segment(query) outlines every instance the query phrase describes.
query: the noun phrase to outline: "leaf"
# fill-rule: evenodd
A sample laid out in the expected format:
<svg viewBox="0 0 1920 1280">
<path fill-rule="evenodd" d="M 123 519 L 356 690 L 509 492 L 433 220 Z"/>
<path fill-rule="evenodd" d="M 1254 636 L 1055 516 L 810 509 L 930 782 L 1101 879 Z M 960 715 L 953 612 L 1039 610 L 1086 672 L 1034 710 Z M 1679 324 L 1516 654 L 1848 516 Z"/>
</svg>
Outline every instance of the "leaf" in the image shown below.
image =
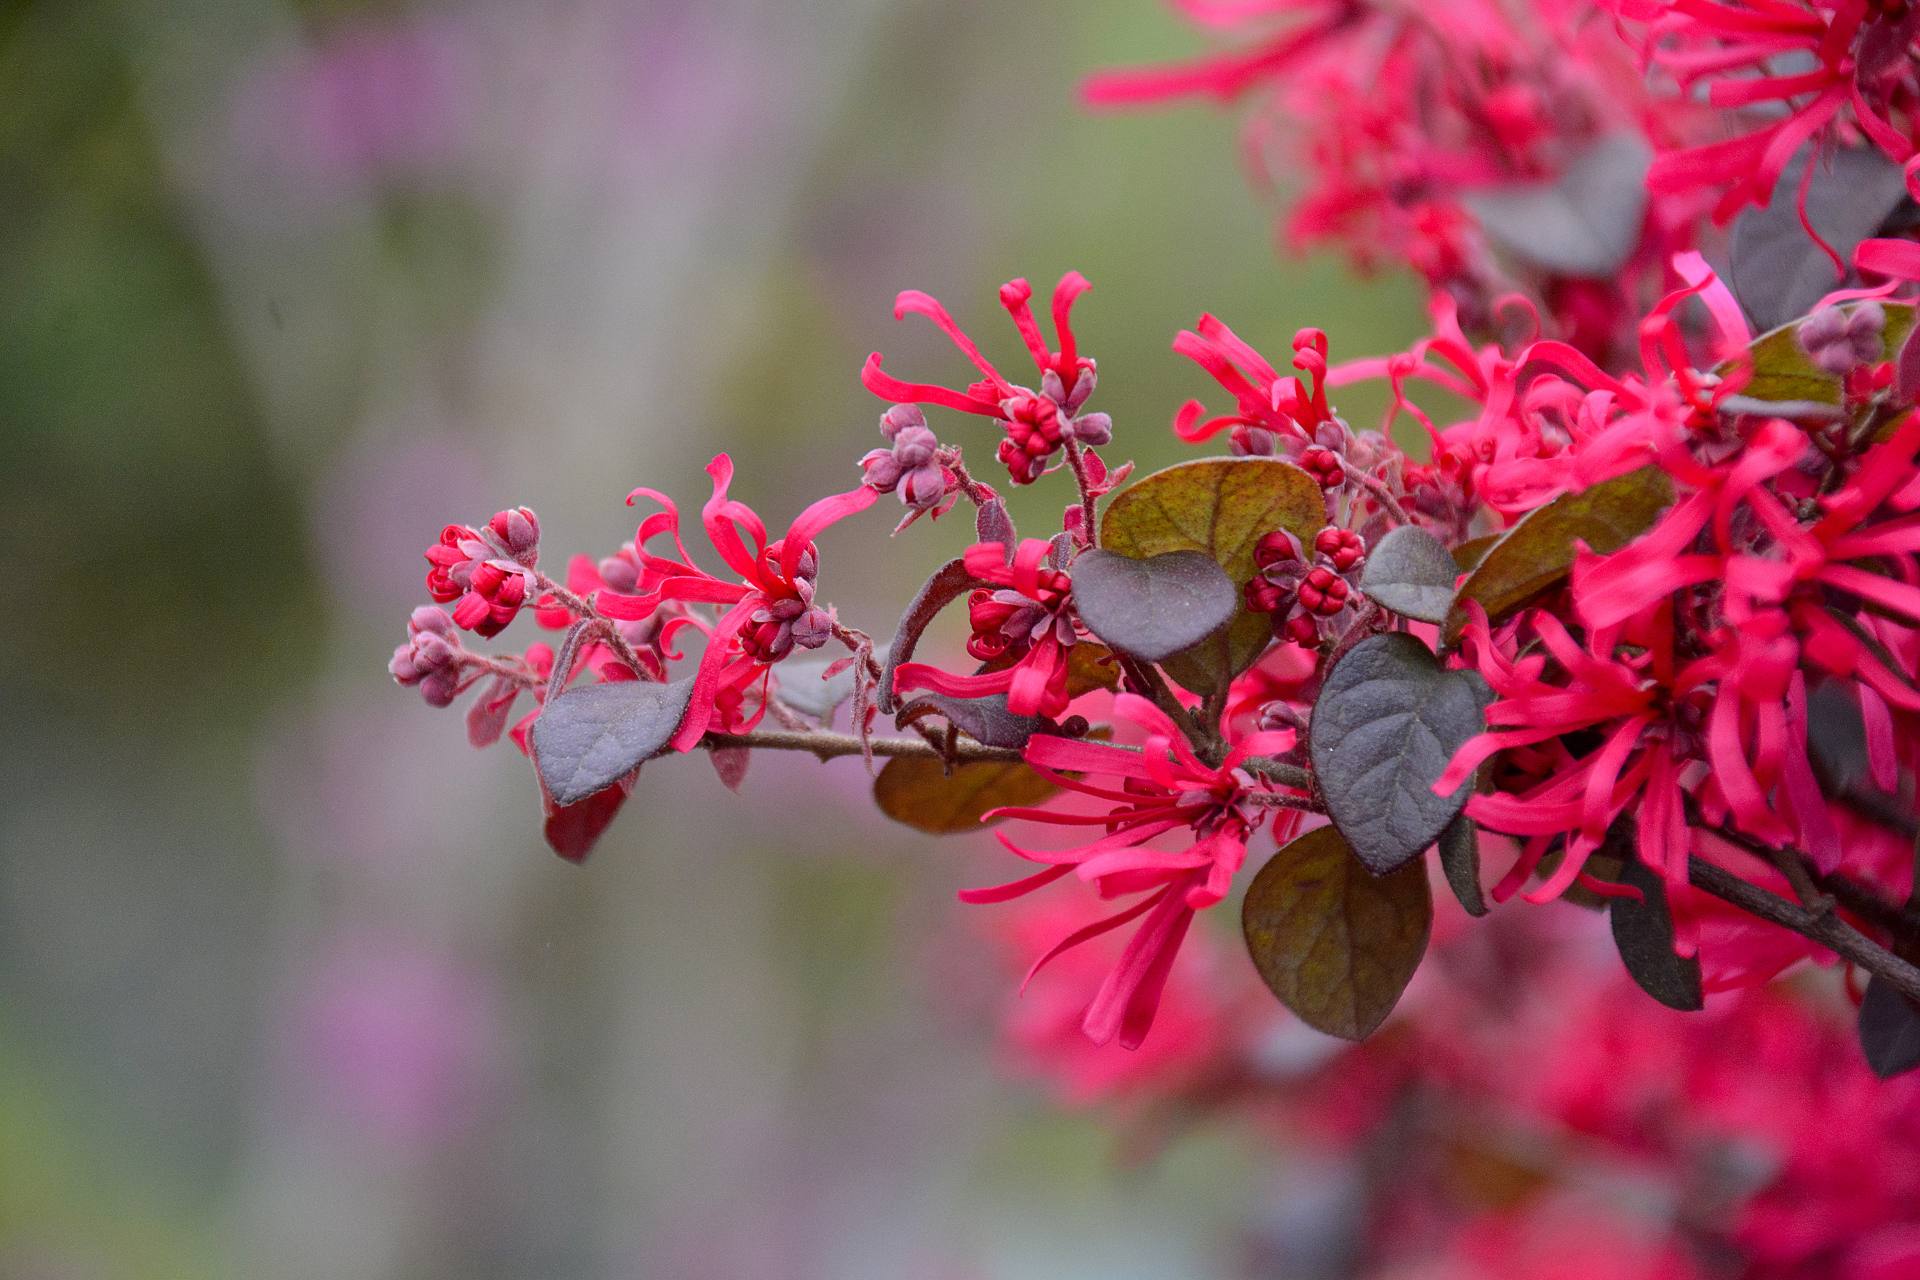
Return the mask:
<svg viewBox="0 0 1920 1280">
<path fill-rule="evenodd" d="M 1632 255 L 1639 242 L 1646 209 L 1645 176 L 1651 157 L 1645 142 L 1635 134 L 1616 133 L 1593 140 L 1553 181 L 1513 184 L 1467 192 L 1461 200 L 1495 244 L 1515 258 L 1551 273 L 1582 277 L 1608 277 L 1616 273 Z"/>
<path fill-rule="evenodd" d="M 750 764 L 751 756 L 750 748 L 742 746 L 712 748 L 708 753 L 710 762 L 720 780 L 728 789 L 737 793 L 744 781 Z"/>
<path fill-rule="evenodd" d="M 1500 539 L 1501 534 L 1490 534 L 1470 539 L 1453 548 L 1450 553 L 1458 569 L 1463 572 L 1468 572 L 1477 567 L 1487 553 Z"/>
<path fill-rule="evenodd" d="M 881 710 L 891 713 L 897 709 L 898 703 L 893 687 L 897 667 L 910 659 L 921 634 L 942 609 L 980 584 L 966 570 L 963 560 L 956 558 L 943 565 L 930 576 L 910 603 L 889 646 L 879 686 L 878 703 Z"/>
<path fill-rule="evenodd" d="M 1055 785 L 1021 762 L 979 761 L 959 764 L 948 775 L 940 760 L 926 757 L 899 757 L 889 760 L 876 778 L 873 795 L 880 810 L 892 819 L 927 833 L 948 834 L 979 830 L 982 816 L 991 809 L 1009 805 L 1029 806 L 1042 802 L 1057 790 Z"/>
<path fill-rule="evenodd" d="M 1609 911 L 1612 936 L 1626 969 L 1644 991 L 1665 1006 L 1682 1011 L 1698 1011 L 1704 1004 L 1699 961 L 1696 957 L 1679 957 L 1674 950 L 1674 930 L 1663 880 L 1627 849 L 1621 858 L 1620 883 L 1640 891 L 1644 900 L 1621 897 L 1610 898 Z M 1622 817 L 1609 834 L 1608 843 L 1618 849 L 1631 842 L 1632 819 Z"/>
<path fill-rule="evenodd" d="M 1099 689 L 1114 690 L 1119 684 L 1121 672 L 1115 656 L 1103 645 L 1083 640 L 1070 648 L 1067 687 L 1070 700 Z"/>
<path fill-rule="evenodd" d="M 1412 524 L 1394 528 L 1369 551 L 1360 577 L 1360 589 L 1375 601 L 1400 615 L 1432 623 L 1443 623 L 1452 604 L 1455 583 L 1460 571 L 1450 550 L 1433 534 Z"/>
<path fill-rule="evenodd" d="M 1237 613 L 1240 592 L 1210 555 L 1197 551 L 1176 551 L 1139 559 L 1095 549 L 1083 553 L 1072 565 L 1072 598 L 1081 622 L 1111 648 L 1143 660 L 1157 663 L 1196 645 L 1226 624 Z"/>
<path fill-rule="evenodd" d="M 1325 499 L 1317 482 L 1300 468 L 1272 458 L 1214 458 L 1179 464 L 1145 477 L 1114 495 L 1101 516 L 1101 543 L 1106 550 L 1138 560 L 1174 551 L 1202 551 L 1220 564 L 1238 592 L 1253 577 L 1253 548 L 1264 534 L 1283 527 L 1308 547 L 1325 522 Z M 1251 665 L 1271 641 L 1271 620 L 1240 605 L 1221 639 L 1199 652 L 1170 658 L 1164 665 L 1168 675 L 1188 689 L 1204 694 Z"/>
<path fill-rule="evenodd" d="M 1311 714 L 1308 751 L 1332 821 L 1368 868 L 1378 874 L 1388 874 L 1429 847 L 1464 805 L 1471 788 L 1470 780 L 1445 797 L 1430 789 L 1460 745 L 1484 729 L 1484 709 L 1492 693 L 1477 672 L 1445 670 L 1422 642 L 1402 632 L 1363 639 L 1328 674 Z"/>
<path fill-rule="evenodd" d="M 902 706 L 896 717 L 896 724 L 903 728 L 930 714 L 938 714 L 966 735 L 987 746 L 1014 748 L 1022 747 L 1030 737 L 1045 726 L 1040 717 L 1017 715 L 1009 711 L 1007 694 L 995 694 L 974 698 L 959 698 L 938 694 L 925 694 L 917 697 Z"/>
<path fill-rule="evenodd" d="M 571 805 L 557 807 L 549 796 L 543 794 L 544 814 L 543 835 L 550 847 L 563 859 L 576 864 L 583 862 L 629 798 L 634 774 L 620 779 L 617 785 L 603 789 Z"/>
<path fill-rule="evenodd" d="M 1866 1059 L 1871 1069 L 1882 1079 L 1889 1079 L 1920 1067 L 1920 1009 L 1878 975 L 1869 980 L 1858 1015 L 1858 1035 Z"/>
<path fill-rule="evenodd" d="M 1608 480 L 1579 493 L 1564 494 L 1522 518 L 1495 544 L 1459 587 L 1453 607 L 1447 616 L 1445 638 L 1452 644 L 1466 623 L 1465 601 L 1478 600 L 1496 622 L 1558 585 L 1570 572 L 1575 554 L 1575 540 L 1584 540 L 1596 553 L 1613 553 L 1646 531 L 1674 498 L 1670 479 L 1656 467 L 1649 466 Z"/>
<path fill-rule="evenodd" d="M 1018 540 L 1017 532 L 1003 499 L 996 496 L 981 504 L 976 513 L 976 540 L 981 543 L 998 542 L 1004 546 L 1010 559 Z"/>
<path fill-rule="evenodd" d="M 469 709 L 466 718 L 469 741 L 473 747 L 482 749 L 496 743 L 504 732 L 514 703 L 519 693 L 519 686 L 502 674 L 490 681 Z"/>
<path fill-rule="evenodd" d="M 843 652 L 839 657 L 789 658 L 775 666 L 776 696 L 789 708 L 825 720 L 853 693 L 857 671 Z M 878 645 L 874 651 L 875 660 L 885 665 L 889 655 L 889 645 Z M 829 678 L 823 674 L 835 664 L 844 664 L 843 669 Z"/>
<path fill-rule="evenodd" d="M 564 808 L 610 786 L 665 747 L 685 717 L 693 688 L 692 676 L 670 684 L 626 680 L 596 684 L 568 690 L 549 701 L 531 730 L 533 757 L 543 783 L 557 805 Z"/>
<path fill-rule="evenodd" d="M 1729 241 L 1726 282 L 1756 328 L 1769 329 L 1804 316 L 1824 295 L 1841 286 L 1846 279 L 1801 225 L 1799 189 L 1810 149 L 1804 147 L 1776 184 L 1768 204 L 1743 212 L 1733 223 Z M 1874 236 L 1906 196 L 1903 170 L 1874 146 L 1841 149 L 1819 166 L 1806 193 L 1805 214 L 1815 230 L 1849 265 L 1859 241 Z"/>
<path fill-rule="evenodd" d="M 1806 708 L 1807 746 L 1810 760 L 1827 795 L 1842 795 L 1861 787 L 1873 787 L 1864 720 L 1848 685 L 1839 681 L 1826 681 L 1814 688 L 1808 696 Z"/>
<path fill-rule="evenodd" d="M 1839 379 L 1813 366 L 1797 339 L 1798 319 L 1760 335 L 1749 347 L 1753 375 L 1740 392 L 1751 399 L 1781 402 L 1804 402 L 1833 406 L 1842 405 L 1845 396 Z M 1881 300 L 1886 319 L 1882 335 L 1882 360 L 1894 360 L 1915 323 L 1913 305 Z M 1736 370 L 1738 361 L 1727 361 L 1713 371 L 1722 378 Z M 1841 308 L 1850 313 L 1853 307 Z"/>
<path fill-rule="evenodd" d="M 1439 861 L 1448 883 L 1461 906 L 1473 917 L 1484 917 L 1489 911 L 1479 880 L 1478 826 L 1462 812 L 1454 818 L 1441 833 L 1437 843 Z"/>
<path fill-rule="evenodd" d="M 1321 827 L 1303 835 L 1278 851 L 1253 880 L 1243 904 L 1242 926 L 1249 953 L 1263 980 L 1288 1009 L 1318 1031 L 1351 1040 L 1363 1040 L 1386 1019 L 1424 956 L 1431 926 L 1432 904 L 1424 863 L 1412 863 L 1385 877 L 1368 873 L 1334 827 Z"/>
</svg>

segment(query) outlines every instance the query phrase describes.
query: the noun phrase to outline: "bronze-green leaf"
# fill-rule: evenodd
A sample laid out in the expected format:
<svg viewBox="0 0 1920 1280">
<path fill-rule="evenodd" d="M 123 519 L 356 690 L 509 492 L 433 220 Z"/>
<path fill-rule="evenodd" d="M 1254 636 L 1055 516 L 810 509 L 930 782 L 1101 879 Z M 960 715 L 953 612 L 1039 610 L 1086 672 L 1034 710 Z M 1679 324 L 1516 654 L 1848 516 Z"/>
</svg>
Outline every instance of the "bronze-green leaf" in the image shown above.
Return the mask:
<svg viewBox="0 0 1920 1280">
<path fill-rule="evenodd" d="M 1201 551 L 1219 563 L 1239 591 L 1253 577 L 1253 548 L 1264 534 L 1283 527 L 1308 547 L 1325 522 L 1325 500 L 1317 482 L 1297 466 L 1271 458 L 1214 458 L 1179 464 L 1140 479 L 1114 496 L 1101 517 L 1101 545 L 1109 551 L 1139 559 L 1176 551 Z M 1212 691 L 1225 671 L 1229 677 L 1251 665 L 1272 639 L 1269 618 L 1241 607 L 1220 637 L 1162 664 L 1173 679 L 1198 693 Z"/>
<path fill-rule="evenodd" d="M 888 761 L 875 780 L 874 793 L 877 805 L 887 816 L 926 833 L 951 834 L 979 830 L 983 814 L 1000 806 L 1038 804 L 1054 794 L 1058 788 L 1022 762 L 977 761 L 956 765 L 950 774 L 944 772 L 941 760 L 925 757 L 900 757 Z"/>
<path fill-rule="evenodd" d="M 1843 392 L 1839 379 L 1814 367 L 1797 339 L 1798 320 L 1769 331 L 1756 339 L 1749 348 L 1753 366 L 1751 379 L 1740 389 L 1740 394 L 1754 400 L 1778 402 L 1807 402 L 1830 405 L 1843 404 Z M 1882 360 L 1893 360 L 1908 333 L 1914 328 L 1914 308 L 1909 304 L 1882 302 L 1887 318 L 1882 334 Z M 1736 370 L 1738 361 L 1728 361 L 1714 371 L 1724 377 Z"/>
<path fill-rule="evenodd" d="M 1277 852 L 1250 885 L 1242 911 L 1243 933 L 1254 964 L 1275 995 L 1305 1023 L 1323 1032 L 1351 1040 L 1364 1039 L 1387 1018 L 1422 959 L 1430 932 L 1433 909 L 1424 860 L 1416 860 L 1385 876 L 1374 876 L 1359 861 L 1336 830 L 1326 826 L 1305 834 Z"/>
<path fill-rule="evenodd" d="M 1558 585 L 1572 569 L 1576 540 L 1584 540 L 1596 553 L 1613 553 L 1646 531 L 1673 499 L 1672 483 L 1660 469 L 1649 466 L 1614 478 L 1577 493 L 1565 494 L 1523 517 L 1489 550 L 1459 588 L 1447 620 L 1447 641 L 1456 640 L 1467 619 L 1464 602 L 1477 599 L 1496 622 Z"/>
</svg>

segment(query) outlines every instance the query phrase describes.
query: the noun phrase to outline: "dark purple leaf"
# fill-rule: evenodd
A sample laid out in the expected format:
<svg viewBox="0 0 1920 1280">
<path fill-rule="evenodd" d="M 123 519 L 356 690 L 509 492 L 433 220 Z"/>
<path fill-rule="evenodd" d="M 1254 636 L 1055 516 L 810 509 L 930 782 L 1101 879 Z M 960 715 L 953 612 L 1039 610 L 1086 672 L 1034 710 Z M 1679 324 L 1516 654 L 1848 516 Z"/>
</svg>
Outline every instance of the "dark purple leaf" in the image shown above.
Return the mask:
<svg viewBox="0 0 1920 1280">
<path fill-rule="evenodd" d="M 1437 624 L 1444 621 L 1453 601 L 1455 581 L 1460 572 L 1452 553 L 1435 535 L 1417 526 L 1404 525 L 1392 530 L 1369 550 L 1359 583 L 1361 591 L 1382 605 L 1403 616 Z"/>
<path fill-rule="evenodd" d="M 1450 887 L 1463 908 L 1473 917 L 1483 917 L 1490 912 L 1479 880 L 1478 826 L 1463 813 L 1456 816 L 1441 833 L 1437 845 L 1440 864 Z"/>
<path fill-rule="evenodd" d="M 905 612 L 889 647 L 878 693 L 879 710 L 891 713 L 899 706 L 892 687 L 897 667 L 910 659 L 920 636 L 941 610 L 980 584 L 967 571 L 963 560 L 956 558 L 941 566 L 922 586 Z"/>
<path fill-rule="evenodd" d="M 1758 330 L 1771 329 L 1803 316 L 1821 297 L 1842 285 L 1846 278 L 1807 233 L 1799 217 L 1799 186 L 1809 155 L 1804 147 L 1776 184 L 1767 206 L 1749 209 L 1736 219 L 1729 238 L 1727 283 Z M 1906 195 L 1902 168 L 1871 145 L 1839 151 L 1817 166 L 1806 200 L 1806 215 L 1816 232 L 1849 264 L 1859 241 L 1873 236 Z"/>
<path fill-rule="evenodd" d="M 615 681 L 571 689 L 550 700 L 532 729 L 533 758 L 547 791 L 559 806 L 566 807 L 613 784 L 666 746 L 685 717 L 694 685 L 691 677 L 669 684 L 641 681 Z"/>
<path fill-rule="evenodd" d="M 1920 1068 L 1920 1011 L 1903 995 L 1879 976 L 1870 978 L 1859 1012 L 1858 1032 L 1862 1049 L 1871 1069 L 1883 1080 Z"/>
<path fill-rule="evenodd" d="M 1646 207 L 1644 180 L 1651 153 L 1638 135 L 1618 133 L 1596 139 L 1578 154 L 1555 181 L 1522 183 L 1467 192 L 1462 201 L 1495 245 L 1519 260 L 1554 274 L 1585 277 L 1611 277 L 1626 263 L 1638 245 Z"/>
<path fill-rule="evenodd" d="M 1484 727 L 1484 709 L 1491 692 L 1476 672 L 1445 670 L 1422 642 L 1405 633 L 1390 633 L 1361 640 L 1330 672 L 1314 706 L 1309 728 L 1309 748 L 1315 774 L 1333 822 L 1364 864 L 1377 875 L 1388 874 L 1429 848 L 1464 805 L 1471 788 L 1468 782 L 1449 795 L 1435 795 L 1431 787 L 1457 749 Z"/>
<path fill-rule="evenodd" d="M 1073 563 L 1072 595 L 1080 620 L 1099 639 L 1116 651 L 1150 662 L 1158 662 L 1194 647 L 1232 619 L 1239 605 L 1239 593 L 1223 568 L 1210 556 L 1198 551 L 1176 551 L 1138 560 L 1103 550 L 1088 550 Z"/>
<path fill-rule="evenodd" d="M 1609 843 L 1621 852 L 1620 884 L 1639 890 L 1643 898 L 1614 897 L 1609 900 L 1611 933 L 1626 969 L 1640 987 L 1663 1005 L 1681 1011 L 1697 1011 L 1704 1006 L 1700 966 L 1697 957 L 1679 957 L 1674 950 L 1675 935 L 1663 880 L 1637 858 L 1631 848 L 1632 820 L 1623 817 L 1609 834 Z"/>
<path fill-rule="evenodd" d="M 1014 748 L 1022 747 L 1032 735 L 1045 727 L 1038 717 L 1017 715 L 1008 710 L 1008 697 L 1004 694 L 994 694 L 976 698 L 959 698 L 938 694 L 926 694 L 903 705 L 897 714 L 897 722 L 902 728 L 930 714 L 938 714 L 966 735 L 987 746 Z"/>
</svg>

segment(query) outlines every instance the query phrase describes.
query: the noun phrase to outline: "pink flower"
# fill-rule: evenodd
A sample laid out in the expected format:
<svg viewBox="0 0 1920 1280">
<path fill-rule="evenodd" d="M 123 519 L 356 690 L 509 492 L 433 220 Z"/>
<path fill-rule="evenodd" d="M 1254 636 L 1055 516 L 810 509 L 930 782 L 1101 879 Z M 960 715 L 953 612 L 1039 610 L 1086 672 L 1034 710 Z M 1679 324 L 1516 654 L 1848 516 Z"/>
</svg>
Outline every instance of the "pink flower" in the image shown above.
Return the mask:
<svg viewBox="0 0 1920 1280">
<path fill-rule="evenodd" d="M 968 605 L 972 632 L 967 645 L 970 654 L 984 663 L 999 664 L 996 669 L 969 676 L 954 675 L 927 664 L 903 663 L 896 672 L 895 690 L 929 689 L 948 696 L 968 698 L 1004 693 L 1013 714 L 1058 717 L 1068 709 L 1069 651 L 1078 639 L 1077 620 L 1071 607 L 1069 574 L 1051 564 L 1055 544 L 1041 539 L 1024 539 L 1008 563 L 1003 543 L 984 543 L 971 546 L 963 556 L 969 574 L 998 588 L 974 590 Z"/>
<path fill-rule="evenodd" d="M 1087 844 L 1056 852 L 1026 849 L 998 832 L 1000 842 L 1019 857 L 1044 865 L 1043 871 L 1009 884 L 961 893 L 964 902 L 991 903 L 1017 898 L 1073 873 L 1108 899 L 1138 895 L 1127 908 L 1066 935 L 1033 964 L 1028 978 L 1061 953 L 1137 919 L 1141 921 L 1117 963 L 1099 987 L 1081 1022 L 1086 1036 L 1100 1045 L 1117 1038 L 1125 1048 L 1138 1048 L 1150 1030 L 1175 957 L 1195 913 L 1224 900 L 1244 860 L 1247 842 L 1267 811 L 1244 800 L 1254 783 L 1238 766 L 1249 757 L 1291 746 L 1292 734 L 1252 733 L 1239 740 L 1219 766 L 1209 766 L 1195 756 L 1180 729 L 1158 708 L 1137 694 L 1121 693 L 1114 700 L 1114 716 L 1146 734 L 1141 750 L 1049 735 L 1033 736 L 1024 753 L 1029 765 L 1067 791 L 1100 802 L 1096 813 L 1069 813 L 1047 809 L 1007 808 L 987 814 L 1052 825 L 1104 827 L 1107 834 Z M 1175 851 L 1148 847 L 1158 837 L 1177 835 L 1187 843 Z M 1088 779 L 1102 774 L 1118 782 L 1102 786 Z"/>
<path fill-rule="evenodd" d="M 1052 295 L 1052 312 L 1060 347 L 1053 350 L 1043 338 L 1030 306 L 1032 287 L 1024 278 L 1003 284 L 999 295 L 1033 359 L 1040 384 L 1039 392 L 1012 383 L 991 364 L 936 299 L 920 291 L 904 291 L 896 298 L 895 319 L 910 313 L 928 316 L 984 376 L 962 392 L 931 384 L 902 382 L 881 370 L 881 353 L 872 353 L 861 372 L 862 383 L 874 394 L 901 404 L 932 404 L 988 418 L 1006 431 L 997 453 L 1016 484 L 1030 484 L 1048 469 L 1054 455 L 1068 445 L 1101 446 L 1111 441 L 1111 419 L 1103 413 L 1080 414 L 1096 383 L 1095 361 L 1079 355 L 1069 316 L 1074 303 L 1091 285 L 1078 272 L 1066 273 Z"/>
<path fill-rule="evenodd" d="M 765 523 L 746 505 L 727 496 L 734 469 L 729 455 L 720 454 L 706 467 L 714 488 L 700 515 L 710 541 L 737 581 L 709 574 L 692 563 L 679 535 L 679 510 L 669 497 L 651 488 L 635 488 L 627 501 L 648 497 L 665 508 L 641 521 L 634 543 L 639 566 L 636 596 L 599 593 L 595 601 L 603 613 L 618 620 L 643 620 L 672 602 L 719 605 L 725 610 L 711 625 L 692 612 L 673 616 L 660 628 L 659 643 L 666 647 L 679 630 L 688 626 L 708 633 L 687 716 L 669 745 L 678 752 L 690 749 L 711 726 L 730 732 L 754 726 L 765 712 L 765 685 L 772 666 L 796 647 L 817 648 L 833 633 L 833 616 L 813 604 L 818 565 L 812 539 L 838 521 L 869 507 L 880 495 L 867 485 L 817 501 L 801 512 L 781 539 L 769 543 Z M 677 560 L 646 551 L 647 541 L 662 534 L 671 536 Z M 745 696 L 756 682 L 761 688 L 757 707 L 745 711 Z"/>
<path fill-rule="evenodd" d="M 1290 456 L 1322 443 L 1317 428 L 1333 419 L 1326 393 L 1327 341 L 1320 329 L 1302 329 L 1294 336 L 1292 366 L 1307 376 L 1283 375 L 1255 349 L 1214 316 L 1203 313 L 1194 330 L 1181 331 L 1174 340 L 1173 351 L 1197 363 L 1236 400 L 1237 412 L 1207 418 L 1204 403 L 1190 399 L 1176 414 L 1173 430 L 1180 439 L 1195 444 L 1231 428 L 1233 452 L 1270 456 L 1283 442 Z"/>
<path fill-rule="evenodd" d="M 1657 158 L 1646 177 L 1655 192 L 1704 187 L 1724 189 L 1714 217 L 1723 224 L 1748 205 L 1764 205 L 1793 156 L 1807 146 L 1819 153 L 1860 133 L 1898 163 L 1913 155 L 1911 28 L 1899 7 L 1882 9 L 1860 0 L 1824 4 L 1761 0 L 1611 0 L 1622 16 L 1644 24 L 1643 44 L 1650 61 L 1670 73 L 1684 96 L 1704 91 L 1710 105 L 1727 110 L 1753 109 L 1762 126 L 1733 138 L 1672 151 Z M 1804 226 L 1806 192 L 1815 166 L 1808 164 L 1798 193 Z M 1831 248 L 1822 244 L 1838 271 L 1842 264 Z"/>
</svg>

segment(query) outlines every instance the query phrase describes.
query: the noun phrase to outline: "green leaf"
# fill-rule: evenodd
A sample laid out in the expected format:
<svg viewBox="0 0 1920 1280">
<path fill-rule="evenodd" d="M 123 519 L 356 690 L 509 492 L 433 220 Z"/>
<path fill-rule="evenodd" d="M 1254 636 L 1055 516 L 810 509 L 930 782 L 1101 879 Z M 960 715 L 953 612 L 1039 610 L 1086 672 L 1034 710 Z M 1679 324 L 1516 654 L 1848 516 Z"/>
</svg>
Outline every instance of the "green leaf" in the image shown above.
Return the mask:
<svg viewBox="0 0 1920 1280">
<path fill-rule="evenodd" d="M 1239 592 L 1221 567 L 1203 551 L 1176 551 L 1139 560 L 1098 549 L 1085 552 L 1072 564 L 1072 598 L 1081 623 L 1111 648 L 1148 662 L 1159 662 L 1198 644 L 1231 620 L 1239 605 Z"/>
<path fill-rule="evenodd" d="M 1058 787 L 1021 762 L 978 761 L 960 764 L 947 774 L 940 760 L 923 757 L 901 757 L 888 760 L 873 785 L 876 804 L 887 816 L 922 831 L 939 835 L 979 830 L 984 813 L 1001 806 L 1038 804 L 1054 794 Z"/>
<path fill-rule="evenodd" d="M 1317 482 L 1297 466 L 1271 458 L 1214 458 L 1179 464 L 1140 479 L 1112 497 L 1101 518 L 1101 545 L 1108 550 L 1137 560 L 1174 551 L 1201 551 L 1223 567 L 1237 592 L 1254 576 L 1253 551 L 1262 535 L 1284 527 L 1307 547 L 1325 523 L 1325 499 Z M 1272 639 L 1269 618 L 1239 606 L 1223 634 L 1209 639 L 1194 651 L 1169 658 L 1163 665 L 1169 676 L 1188 689 L 1205 694 L 1253 664 Z"/>
<path fill-rule="evenodd" d="M 1359 583 L 1361 591 L 1385 607 L 1405 617 L 1435 623 L 1444 622 L 1453 600 L 1454 588 L 1459 569 L 1449 549 L 1431 532 L 1413 525 L 1402 525 L 1390 531 L 1368 552 Z"/>
<path fill-rule="evenodd" d="M 1754 366 L 1751 379 L 1741 389 L 1741 395 L 1757 400 L 1842 405 L 1844 398 L 1840 380 L 1814 366 L 1797 340 L 1798 319 L 1759 336 L 1748 349 Z M 1915 327 L 1913 305 L 1882 301 L 1887 320 L 1882 335 L 1882 359 L 1893 360 L 1909 332 Z M 1723 378 L 1736 370 L 1738 361 L 1728 361 L 1714 371 Z M 1842 308 L 1850 314 L 1852 306 Z"/>
<path fill-rule="evenodd" d="M 531 740 L 534 761 L 544 786 L 556 805 L 564 808 L 609 787 L 665 747 L 685 717 L 693 687 L 692 677 L 668 684 L 645 681 L 616 681 L 571 689 L 550 700 L 533 726 Z"/>
<path fill-rule="evenodd" d="M 1697 957 L 1679 957 L 1674 950 L 1675 935 L 1663 881 L 1630 850 L 1632 819 L 1623 817 L 1609 834 L 1608 843 L 1621 853 L 1620 883 L 1642 892 L 1641 902 L 1621 896 L 1609 899 L 1609 912 L 1612 935 L 1626 969 L 1640 987 L 1663 1005 L 1681 1011 L 1696 1011 L 1704 1007 L 1700 967 Z"/>
<path fill-rule="evenodd" d="M 1431 787 L 1459 747 L 1482 730 L 1490 689 L 1476 672 L 1445 670 L 1421 641 L 1405 633 L 1388 633 L 1363 640 L 1338 661 L 1326 678 L 1312 713 L 1309 729 L 1309 753 L 1331 820 L 1368 868 L 1378 874 L 1388 874 L 1429 847 L 1466 803 L 1471 779 L 1447 796 L 1434 795 Z"/>
<path fill-rule="evenodd" d="M 1490 911 L 1480 884 L 1477 825 L 1462 812 L 1454 818 L 1441 833 L 1437 843 L 1440 864 L 1450 887 L 1462 907 L 1473 917 L 1484 917 Z"/>
<path fill-rule="evenodd" d="M 1467 619 L 1465 601 L 1480 601 L 1493 621 L 1499 621 L 1558 585 L 1570 572 L 1575 556 L 1575 540 L 1584 540 L 1596 553 L 1613 553 L 1646 531 L 1674 498 L 1670 479 L 1656 467 L 1648 466 L 1604 482 L 1579 493 L 1564 494 L 1522 518 L 1488 552 L 1460 586 L 1445 626 L 1448 643 L 1456 640 Z"/>
<path fill-rule="evenodd" d="M 1375 876 L 1365 869 L 1334 827 L 1322 827 L 1299 837 L 1274 855 L 1251 883 L 1242 908 L 1243 933 L 1256 970 L 1287 1008 L 1316 1030 L 1350 1040 L 1364 1040 L 1390 1013 L 1423 957 L 1431 928 L 1432 904 L 1424 863 L 1414 862 L 1387 876 Z"/>
</svg>

